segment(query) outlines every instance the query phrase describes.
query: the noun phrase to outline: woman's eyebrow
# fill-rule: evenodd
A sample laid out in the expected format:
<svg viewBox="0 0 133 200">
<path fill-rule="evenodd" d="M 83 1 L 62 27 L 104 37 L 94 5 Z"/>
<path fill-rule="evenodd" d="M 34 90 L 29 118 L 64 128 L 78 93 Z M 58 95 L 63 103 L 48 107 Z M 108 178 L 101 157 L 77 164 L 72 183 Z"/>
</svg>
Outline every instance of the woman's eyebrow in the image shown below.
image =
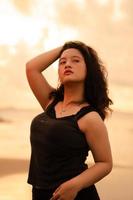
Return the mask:
<svg viewBox="0 0 133 200">
<path fill-rule="evenodd" d="M 78 58 L 82 59 L 82 57 L 80 56 L 71 56 L 74 58 Z"/>
<path fill-rule="evenodd" d="M 64 57 L 62 57 L 58 60 L 67 59 Z"/>
<path fill-rule="evenodd" d="M 72 56 L 72 58 L 77 58 L 82 59 L 82 57 L 80 56 Z M 66 59 L 66 57 L 62 57 L 58 60 Z"/>
</svg>

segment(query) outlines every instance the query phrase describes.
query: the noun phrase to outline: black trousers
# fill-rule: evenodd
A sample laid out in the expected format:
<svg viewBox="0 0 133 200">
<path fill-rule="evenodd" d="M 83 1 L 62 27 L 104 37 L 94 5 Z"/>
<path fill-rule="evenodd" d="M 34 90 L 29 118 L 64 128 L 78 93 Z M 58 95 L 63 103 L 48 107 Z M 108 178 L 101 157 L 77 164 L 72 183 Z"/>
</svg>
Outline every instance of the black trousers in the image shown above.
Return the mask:
<svg viewBox="0 0 133 200">
<path fill-rule="evenodd" d="M 76 197 L 75 200 L 100 200 L 99 196 L 96 189 L 94 185 L 91 186 L 80 191 L 79 192 Z M 50 200 L 50 198 L 51 198 L 54 191 L 55 190 L 47 190 L 33 187 L 32 190 L 32 200 Z"/>
</svg>

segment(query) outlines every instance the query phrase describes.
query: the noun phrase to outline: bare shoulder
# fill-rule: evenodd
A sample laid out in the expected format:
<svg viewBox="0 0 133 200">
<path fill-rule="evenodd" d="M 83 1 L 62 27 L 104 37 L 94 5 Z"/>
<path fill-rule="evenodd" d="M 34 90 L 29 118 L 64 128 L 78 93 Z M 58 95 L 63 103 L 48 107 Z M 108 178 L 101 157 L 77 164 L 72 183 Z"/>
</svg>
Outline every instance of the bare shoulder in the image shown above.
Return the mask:
<svg viewBox="0 0 133 200">
<path fill-rule="evenodd" d="M 101 117 L 98 112 L 94 111 L 92 111 L 90 112 L 85 115 L 84 116 L 84 120 L 87 120 L 88 122 L 88 120 L 92 122 L 100 121 L 103 122 L 102 118 Z"/>
<path fill-rule="evenodd" d="M 90 112 L 86 114 L 80 119 L 78 123 L 81 130 L 85 133 L 89 134 L 90 133 L 91 135 L 92 131 L 94 134 L 94 132 L 98 134 L 98 133 L 103 132 L 107 132 L 105 124 L 101 117 L 98 113 L 99 112 L 93 111 L 91 112 Z"/>
</svg>

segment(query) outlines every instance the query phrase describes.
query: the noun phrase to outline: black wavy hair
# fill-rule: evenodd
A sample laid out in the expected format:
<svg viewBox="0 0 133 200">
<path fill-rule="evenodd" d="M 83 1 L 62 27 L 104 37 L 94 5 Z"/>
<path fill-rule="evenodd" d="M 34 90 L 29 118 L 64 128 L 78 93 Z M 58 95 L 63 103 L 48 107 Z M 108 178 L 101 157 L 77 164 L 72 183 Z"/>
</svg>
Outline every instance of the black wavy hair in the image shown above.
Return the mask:
<svg viewBox="0 0 133 200">
<path fill-rule="evenodd" d="M 85 90 L 85 98 L 88 103 L 96 109 L 96 110 L 100 115 L 103 120 L 104 120 L 109 112 L 112 112 L 112 110 L 109 106 L 114 103 L 112 101 L 108 96 L 108 92 L 107 75 L 108 75 L 106 69 L 103 64 L 101 60 L 98 56 L 96 51 L 91 47 L 86 45 L 85 43 L 78 41 L 68 41 L 70 42 L 66 42 L 63 46 L 59 56 L 60 57 L 64 50 L 71 48 L 73 48 L 78 49 L 83 56 L 86 64 L 87 71 L 84 88 Z M 64 96 L 64 87 L 61 83 L 57 88 L 57 90 L 53 92 L 52 92 L 51 96 L 53 96 L 58 100 L 63 100 Z"/>
</svg>

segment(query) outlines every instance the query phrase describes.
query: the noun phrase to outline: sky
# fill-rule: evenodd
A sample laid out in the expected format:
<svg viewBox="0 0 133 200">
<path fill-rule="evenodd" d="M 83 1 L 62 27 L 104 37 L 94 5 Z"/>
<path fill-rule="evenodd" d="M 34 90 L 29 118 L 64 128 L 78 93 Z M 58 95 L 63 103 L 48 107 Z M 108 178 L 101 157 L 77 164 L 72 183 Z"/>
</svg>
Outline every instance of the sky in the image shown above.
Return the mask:
<svg viewBox="0 0 133 200">
<path fill-rule="evenodd" d="M 65 1 L 57 0 L 25 0 L 21 1 L 17 0 L 0 0 L 0 25 L 1 23 L 0 37 L 0 108 L 39 108 L 40 106 L 30 90 L 26 77 L 25 70 L 25 65 L 27 61 L 38 54 L 58 46 L 69 40 L 79 40 L 84 42 L 94 48 L 105 64 L 108 74 L 110 96 L 114 102 L 114 108 L 119 111 L 126 112 L 133 112 L 133 77 L 132 79 L 133 69 L 132 65 L 133 61 L 132 51 L 133 53 L 133 42 L 132 38 L 133 32 L 133 1 L 129 0 L 69 0 Z M 44 74 L 50 83 L 55 87 L 57 83 L 57 67 L 58 63 L 54 63 Z"/>
</svg>

